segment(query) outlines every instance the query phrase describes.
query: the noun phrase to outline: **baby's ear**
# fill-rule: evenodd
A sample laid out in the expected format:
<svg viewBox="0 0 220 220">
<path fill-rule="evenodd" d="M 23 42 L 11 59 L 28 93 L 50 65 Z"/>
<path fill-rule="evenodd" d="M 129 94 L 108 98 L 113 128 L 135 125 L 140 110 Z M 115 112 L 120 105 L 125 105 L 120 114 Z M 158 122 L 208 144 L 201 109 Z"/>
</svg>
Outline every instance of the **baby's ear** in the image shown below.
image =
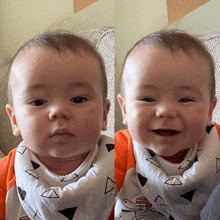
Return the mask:
<svg viewBox="0 0 220 220">
<path fill-rule="evenodd" d="M 15 136 L 19 136 L 20 135 L 20 131 L 19 127 L 17 123 L 16 117 L 14 113 L 13 106 L 12 108 L 11 104 L 7 104 L 6 106 L 6 110 L 10 120 L 13 132 L 14 137 Z"/>
<path fill-rule="evenodd" d="M 217 99 L 215 96 L 214 99 L 210 104 L 209 113 L 209 119 L 207 120 L 209 120 L 207 124 L 207 126 L 210 126 L 212 123 L 212 115 L 215 107 L 217 103 Z"/>
<path fill-rule="evenodd" d="M 111 100 L 107 99 L 104 101 L 103 112 L 103 120 L 102 131 L 106 131 L 107 129 L 107 116 L 109 112 L 110 108 L 110 101 Z"/>
<path fill-rule="evenodd" d="M 126 109 L 125 106 L 125 99 L 122 95 L 121 92 L 119 95 L 118 93 L 117 99 L 118 97 L 119 106 L 120 104 L 123 120 L 123 124 L 126 125 L 127 125 Z"/>
</svg>

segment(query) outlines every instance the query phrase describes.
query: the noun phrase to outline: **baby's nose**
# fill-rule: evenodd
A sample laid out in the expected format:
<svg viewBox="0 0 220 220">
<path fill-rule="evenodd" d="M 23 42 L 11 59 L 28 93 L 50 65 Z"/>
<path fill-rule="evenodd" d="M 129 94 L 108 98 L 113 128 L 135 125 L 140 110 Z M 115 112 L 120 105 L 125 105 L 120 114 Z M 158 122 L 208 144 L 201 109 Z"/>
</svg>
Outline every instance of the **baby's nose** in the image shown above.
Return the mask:
<svg viewBox="0 0 220 220">
<path fill-rule="evenodd" d="M 177 110 L 175 105 L 171 103 L 162 103 L 159 105 L 158 106 L 156 110 L 156 116 L 160 118 L 161 117 L 169 118 L 173 118 L 177 116 Z"/>
<path fill-rule="evenodd" d="M 58 103 L 54 105 L 53 105 L 50 110 L 49 115 L 49 119 L 51 120 L 55 120 L 61 118 L 67 120 L 70 118 L 70 113 L 68 107 L 62 104 L 62 103 Z"/>
</svg>

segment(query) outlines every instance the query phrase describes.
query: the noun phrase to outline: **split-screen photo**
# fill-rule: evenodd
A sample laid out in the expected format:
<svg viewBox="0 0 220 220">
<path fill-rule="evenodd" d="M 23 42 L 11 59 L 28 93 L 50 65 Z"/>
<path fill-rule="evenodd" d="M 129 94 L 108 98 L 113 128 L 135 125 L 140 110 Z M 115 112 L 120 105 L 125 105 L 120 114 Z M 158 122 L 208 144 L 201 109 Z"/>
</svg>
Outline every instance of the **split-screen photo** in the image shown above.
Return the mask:
<svg viewBox="0 0 220 220">
<path fill-rule="evenodd" d="M 0 220 L 177 220 L 220 220 L 220 101 L 220 25 L 219 0 L 125 0 L 43 0 L 16 0 L 12 1 L 2 0 L 0 4 L 0 120 Z"/>
</svg>

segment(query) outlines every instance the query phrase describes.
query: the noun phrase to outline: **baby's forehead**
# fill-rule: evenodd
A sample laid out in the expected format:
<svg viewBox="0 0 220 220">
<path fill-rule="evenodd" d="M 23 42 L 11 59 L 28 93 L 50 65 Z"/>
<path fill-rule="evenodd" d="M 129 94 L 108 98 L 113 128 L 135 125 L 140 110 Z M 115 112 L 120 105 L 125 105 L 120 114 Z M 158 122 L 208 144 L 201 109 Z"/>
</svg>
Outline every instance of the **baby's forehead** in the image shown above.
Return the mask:
<svg viewBox="0 0 220 220">
<path fill-rule="evenodd" d="M 63 48 L 47 47 L 43 45 L 35 45 L 33 46 L 26 46 L 20 50 L 14 58 L 12 65 L 15 63 L 20 61 L 24 61 L 24 59 L 30 60 L 32 59 L 37 55 L 35 54 L 39 54 L 42 56 L 42 60 L 44 58 L 46 54 L 53 52 L 55 54 L 59 54 L 60 57 L 64 56 L 63 55 L 68 53 L 71 57 L 71 55 L 78 56 L 82 58 L 88 59 L 96 57 L 95 54 L 88 50 L 88 51 L 84 48 L 82 47 L 72 50 L 69 48 Z"/>
<path fill-rule="evenodd" d="M 68 76 L 74 78 L 75 74 L 75 68 L 78 68 L 78 66 L 82 66 L 82 70 L 86 64 L 87 66 L 88 72 L 82 72 L 82 77 L 84 74 L 87 76 L 91 75 L 93 71 L 94 72 L 93 68 L 97 69 L 96 71 L 99 76 L 100 73 L 99 79 L 101 79 L 100 63 L 97 57 L 93 54 L 81 49 L 80 48 L 78 52 L 74 52 L 69 49 L 58 51 L 53 48 L 47 48 L 39 46 L 26 47 L 18 53 L 14 59 L 10 69 L 9 83 L 11 88 L 19 86 L 19 82 L 25 78 L 32 80 L 37 78 L 33 78 L 32 76 L 44 77 L 44 73 L 47 73 L 47 68 L 52 69 L 54 68 L 54 72 L 57 72 L 62 66 L 64 62 L 66 68 L 74 72 Z M 60 78 L 63 77 L 61 73 Z M 50 74 L 51 78 L 53 76 Z M 91 68 L 91 71 L 88 70 Z"/>
<path fill-rule="evenodd" d="M 24 67 L 24 63 L 27 61 L 28 63 L 33 62 L 34 62 L 36 58 L 38 58 L 40 62 L 36 64 L 40 66 L 43 62 L 47 62 L 47 60 L 51 60 L 56 59 L 59 57 L 64 60 L 68 57 L 79 57 L 83 59 L 90 60 L 98 59 L 95 55 L 90 52 L 89 52 L 82 48 L 78 48 L 80 49 L 74 51 L 74 52 L 70 49 L 65 49 L 57 50 L 54 48 L 49 48 L 39 45 L 37 46 L 27 46 L 20 51 L 19 52 L 14 58 L 13 62 L 12 62 L 10 70 L 10 74 L 15 74 L 16 72 L 17 66 Z M 54 56 L 47 56 L 48 54 L 52 54 Z M 20 74 L 17 71 L 18 75 Z"/>
<path fill-rule="evenodd" d="M 124 86 L 130 82 L 132 82 L 132 78 L 133 79 L 138 77 L 138 75 L 132 73 L 135 71 L 135 67 L 138 65 L 142 65 L 144 63 L 149 63 L 150 61 L 150 57 L 152 57 L 155 48 L 158 50 L 164 51 L 165 50 L 169 51 L 168 49 L 161 46 L 161 47 L 151 44 L 139 44 L 141 45 L 137 45 L 128 55 L 125 61 L 122 76 L 122 78 Z M 139 74 L 142 74 L 142 72 L 139 72 Z"/>
<path fill-rule="evenodd" d="M 194 48 L 190 49 L 191 50 L 186 51 L 180 48 L 174 49 L 172 50 L 169 48 L 161 45 L 149 43 L 145 44 L 141 44 L 136 46 L 128 55 L 125 61 L 123 71 L 123 75 L 129 75 L 125 73 L 129 73 L 133 66 L 138 64 L 149 63 L 156 60 L 155 64 L 158 65 L 163 61 L 163 56 L 162 58 L 161 54 L 165 54 L 166 58 L 172 60 L 179 59 L 177 58 L 182 57 L 186 59 L 191 60 L 194 62 L 200 62 L 204 61 L 210 66 L 209 60 L 208 60 L 206 56 L 200 53 Z"/>
<path fill-rule="evenodd" d="M 173 65 L 178 75 L 178 68 L 179 66 L 180 74 L 184 74 L 184 70 L 188 71 L 187 66 L 185 65 L 178 66 L 174 63 L 185 63 L 192 66 L 192 71 L 195 65 L 195 74 L 199 74 L 198 69 L 196 69 L 200 65 L 207 69 L 205 76 L 209 81 L 211 74 L 210 67 L 210 63 L 204 55 L 199 54 L 199 52 L 194 49 L 190 51 L 185 51 L 181 49 L 177 49 L 172 51 L 168 48 L 161 46 L 150 44 L 142 44 L 135 47 L 130 53 L 127 57 L 124 67 L 123 71 L 122 80 L 122 89 L 125 93 L 125 88 L 131 86 L 130 84 L 134 82 L 142 79 L 141 75 L 146 75 L 153 71 L 156 75 L 157 71 L 161 71 L 160 67 L 162 64 L 164 72 L 166 72 L 166 69 L 172 71 Z M 145 82 L 139 82 L 143 84 Z"/>
</svg>

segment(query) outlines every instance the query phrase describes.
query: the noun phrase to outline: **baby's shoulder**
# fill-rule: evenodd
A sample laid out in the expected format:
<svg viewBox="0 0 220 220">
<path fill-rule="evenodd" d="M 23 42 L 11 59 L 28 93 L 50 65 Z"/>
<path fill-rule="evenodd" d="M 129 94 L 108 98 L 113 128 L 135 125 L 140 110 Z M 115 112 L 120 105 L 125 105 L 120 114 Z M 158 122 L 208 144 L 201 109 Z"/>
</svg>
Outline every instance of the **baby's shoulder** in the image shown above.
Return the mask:
<svg viewBox="0 0 220 220">
<path fill-rule="evenodd" d="M 1 166 L 0 173 L 0 187 L 5 191 L 9 190 L 11 187 L 15 185 L 15 176 L 14 165 L 15 159 L 16 149 L 13 149 L 7 156 L 0 160 L 0 168 Z"/>
<path fill-rule="evenodd" d="M 216 124 L 214 124 L 218 134 L 220 140 L 220 125 L 219 125 L 215 123 Z"/>
<path fill-rule="evenodd" d="M 126 170 L 130 168 L 135 166 L 135 161 L 133 149 L 133 144 L 132 139 L 130 135 L 128 130 L 120 130 L 122 131 L 118 131 L 115 135 L 115 162 L 120 161 L 120 163 L 123 163 L 123 166 L 126 167 Z"/>
<path fill-rule="evenodd" d="M 135 160 L 133 150 L 133 146 L 131 137 L 128 131 L 129 130 L 120 130 L 122 131 L 118 131 L 115 135 L 115 182 L 118 188 L 118 190 L 120 190 L 123 184 L 127 171 L 132 168 L 135 168 Z"/>
<path fill-rule="evenodd" d="M 124 130 L 121 130 L 117 132 L 116 131 L 115 138 L 115 144 L 118 145 L 128 145 L 132 143 L 132 139 L 128 130 L 128 129 Z"/>
<path fill-rule="evenodd" d="M 132 139 L 128 130 L 127 129 L 125 130 L 118 131 L 115 135 L 115 148 L 116 154 L 119 153 L 121 155 L 126 155 L 129 153 L 127 152 L 133 151 L 133 146 Z"/>
</svg>

